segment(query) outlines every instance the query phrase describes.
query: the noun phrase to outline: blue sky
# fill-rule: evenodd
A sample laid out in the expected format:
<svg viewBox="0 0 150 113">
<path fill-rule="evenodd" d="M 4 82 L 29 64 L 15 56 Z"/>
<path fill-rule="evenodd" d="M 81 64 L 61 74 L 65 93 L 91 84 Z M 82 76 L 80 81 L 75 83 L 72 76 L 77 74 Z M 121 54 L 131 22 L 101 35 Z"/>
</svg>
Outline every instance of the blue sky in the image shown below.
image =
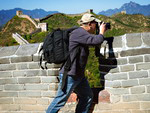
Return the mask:
<svg viewBox="0 0 150 113">
<path fill-rule="evenodd" d="M 94 12 L 97 13 L 103 10 L 118 8 L 119 8 L 125 3 L 129 3 L 131 0 L 0 0 L 0 10 L 4 9 L 4 10 L 16 8 L 31 9 L 29 10 L 39 8 L 43 9 L 47 11 L 58 11 L 63 13 L 70 14 L 81 13 L 87 11 L 89 9 L 93 9 Z M 142 5 L 146 5 L 150 4 L 150 0 L 133 0 L 132 1 Z"/>
</svg>

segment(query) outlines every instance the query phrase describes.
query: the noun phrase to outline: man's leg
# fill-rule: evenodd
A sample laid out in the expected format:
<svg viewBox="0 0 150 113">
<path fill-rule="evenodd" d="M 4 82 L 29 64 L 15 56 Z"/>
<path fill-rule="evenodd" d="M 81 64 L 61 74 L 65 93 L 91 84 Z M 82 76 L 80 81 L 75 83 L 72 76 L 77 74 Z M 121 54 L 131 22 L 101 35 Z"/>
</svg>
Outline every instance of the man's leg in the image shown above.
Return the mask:
<svg viewBox="0 0 150 113">
<path fill-rule="evenodd" d="M 61 73 L 60 77 L 60 81 L 56 97 L 54 99 L 48 108 L 46 112 L 47 113 L 56 113 L 64 106 L 73 90 L 76 84 L 77 85 L 79 82 L 74 80 L 72 77 L 68 76 L 67 79 L 67 84 L 66 82 L 67 85 L 66 92 L 64 93 L 61 88 L 62 83 L 62 79 L 63 75 Z"/>
<path fill-rule="evenodd" d="M 79 101 L 76 108 L 76 113 L 88 113 L 89 110 L 91 105 L 92 105 L 93 99 L 93 93 L 86 78 L 83 78 L 82 80 L 74 90 L 74 92 L 78 95 Z"/>
</svg>

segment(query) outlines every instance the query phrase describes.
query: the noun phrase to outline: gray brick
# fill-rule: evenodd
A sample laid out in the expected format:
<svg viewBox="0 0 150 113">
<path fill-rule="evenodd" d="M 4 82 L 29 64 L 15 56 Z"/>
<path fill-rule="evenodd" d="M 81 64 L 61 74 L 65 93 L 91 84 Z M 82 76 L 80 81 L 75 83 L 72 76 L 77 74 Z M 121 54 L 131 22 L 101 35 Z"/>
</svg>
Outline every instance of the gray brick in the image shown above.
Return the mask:
<svg viewBox="0 0 150 113">
<path fill-rule="evenodd" d="M 139 79 L 139 84 L 142 85 L 146 85 L 150 84 L 150 78 L 146 78 L 144 79 Z"/>
<path fill-rule="evenodd" d="M 136 63 L 143 62 L 143 56 L 131 56 L 133 57 L 129 57 L 129 63 L 132 64 Z"/>
<path fill-rule="evenodd" d="M 0 58 L 0 64 L 10 64 L 10 62 L 9 58 Z"/>
<path fill-rule="evenodd" d="M 135 94 L 133 95 L 123 95 L 122 97 L 124 102 L 138 101 L 150 101 L 150 94 Z"/>
<path fill-rule="evenodd" d="M 49 99 L 47 98 L 43 99 L 45 98 L 41 98 L 37 99 L 37 104 L 44 105 L 48 105 L 49 103 Z"/>
<path fill-rule="evenodd" d="M 56 91 L 58 88 L 58 83 L 50 83 L 49 86 L 49 90 L 52 91 Z"/>
<path fill-rule="evenodd" d="M 13 98 L 0 98 L 0 104 L 13 104 Z"/>
<path fill-rule="evenodd" d="M 115 48 L 121 48 L 122 46 L 122 37 L 120 36 L 116 37 L 114 37 L 113 46 Z"/>
<path fill-rule="evenodd" d="M 54 98 L 56 95 L 57 91 L 43 91 L 42 93 L 42 97 L 47 97 Z"/>
<path fill-rule="evenodd" d="M 5 85 L 4 88 L 6 90 L 10 90 L 14 91 L 17 90 L 15 91 L 24 90 L 24 85 L 18 84 L 16 85 Z"/>
<path fill-rule="evenodd" d="M 150 55 L 145 55 L 144 58 L 145 58 L 145 62 L 150 62 Z"/>
<path fill-rule="evenodd" d="M 123 65 L 125 66 L 120 66 L 121 70 L 121 72 L 125 72 L 134 71 L 135 68 L 134 65 Z"/>
<path fill-rule="evenodd" d="M 45 113 L 42 111 L 46 111 L 47 107 L 47 105 L 29 105 L 25 104 L 27 105 L 20 105 L 20 108 L 24 111 L 34 111 L 32 112 L 30 113 Z M 37 112 L 38 111 L 40 112 Z"/>
<path fill-rule="evenodd" d="M 46 70 L 28 70 L 27 72 L 26 70 L 26 75 L 29 76 L 47 76 L 47 74 Z"/>
<path fill-rule="evenodd" d="M 107 87 L 120 88 L 121 86 L 121 82 L 119 81 L 109 81 L 105 80 L 105 87 Z"/>
<path fill-rule="evenodd" d="M 0 109 L 1 111 L 6 111 L 6 112 L 1 112 L 1 113 L 18 113 L 18 112 L 16 112 L 16 111 L 19 111 L 20 110 L 20 105 L 15 105 L 15 104 L 2 104 Z M 15 111 L 15 112 L 11 112 L 11 111 Z M 8 112 L 7 112 L 8 111 Z"/>
<path fill-rule="evenodd" d="M 127 46 L 130 47 L 138 47 L 142 45 L 141 34 L 142 33 L 136 33 L 132 34 L 126 34 Z M 135 42 L 135 40 L 136 40 L 136 41 Z"/>
<path fill-rule="evenodd" d="M 29 77 L 27 78 L 18 78 L 18 82 L 21 84 L 32 83 L 40 83 L 41 82 L 40 78 L 34 77 Z"/>
<path fill-rule="evenodd" d="M 16 68 L 19 70 L 29 69 L 28 68 L 27 63 L 18 63 L 20 64 L 16 64 Z"/>
<path fill-rule="evenodd" d="M 7 84 L 17 84 L 18 82 L 17 83 L 17 78 L 5 78 L 7 79 L 3 78 L 1 79 L 0 80 L 0 85 Z"/>
<path fill-rule="evenodd" d="M 35 62 L 39 62 L 40 60 L 40 55 L 33 55 L 33 61 Z"/>
<path fill-rule="evenodd" d="M 10 71 L 0 71 L 0 78 L 12 77 L 12 72 Z"/>
<path fill-rule="evenodd" d="M 22 91 L 24 92 L 19 92 L 19 97 L 41 97 L 41 91 Z"/>
<path fill-rule="evenodd" d="M 40 69 L 39 63 L 37 62 L 33 62 L 28 64 L 29 65 L 29 69 Z"/>
<path fill-rule="evenodd" d="M 36 99 L 35 98 L 25 97 L 16 97 L 18 98 L 14 98 L 14 103 L 17 104 L 28 104 L 29 105 L 36 104 Z"/>
<path fill-rule="evenodd" d="M 14 64 L 1 64 L 0 67 L 0 71 L 5 71 L 12 70 L 16 70 L 16 65 Z"/>
<path fill-rule="evenodd" d="M 8 91 L 10 92 L 4 91 L 6 92 L 0 92 L 0 97 L 18 97 L 18 92 L 12 92 Z"/>
<path fill-rule="evenodd" d="M 28 44 L 20 46 L 20 47 L 16 53 L 16 55 L 23 55 L 21 56 L 28 55 L 32 55 L 36 53 L 37 53 L 37 52 L 39 45 L 40 44 L 35 43 L 37 44 Z"/>
<path fill-rule="evenodd" d="M 40 90 L 40 91 L 44 90 L 48 90 L 49 89 L 49 85 L 47 84 L 27 84 L 23 87 L 25 87 L 25 90 Z"/>
<path fill-rule="evenodd" d="M 147 92 L 150 93 L 150 85 L 146 86 L 147 88 Z"/>
<path fill-rule="evenodd" d="M 32 69 L 40 69 L 41 68 L 39 64 L 39 62 L 31 62 L 33 63 L 29 63 L 29 68 Z M 61 64 L 52 64 L 54 63 L 50 64 L 49 63 L 46 65 L 48 69 L 55 68 L 60 68 L 61 66 Z M 45 67 L 45 63 L 42 63 L 42 66 Z"/>
<path fill-rule="evenodd" d="M 140 84 L 138 84 L 138 80 L 125 80 L 127 81 L 122 81 L 122 87 L 126 87 L 124 88 L 128 87 L 137 86 Z"/>
<path fill-rule="evenodd" d="M 142 63 L 140 64 L 136 64 L 136 69 L 139 70 L 145 70 L 150 69 L 150 63 Z"/>
<path fill-rule="evenodd" d="M 134 49 L 126 50 L 121 51 L 120 55 L 121 57 L 130 56 L 141 55 L 146 54 L 150 54 L 150 49 L 148 48 L 142 48 L 138 49 Z"/>
<path fill-rule="evenodd" d="M 24 70 L 22 71 L 14 71 L 13 74 L 14 78 L 16 76 L 25 76 L 29 77 L 34 76 L 47 76 L 47 74 L 46 70 Z"/>
<path fill-rule="evenodd" d="M 144 43 L 148 46 L 150 46 L 150 33 L 142 33 L 142 38 Z"/>
<path fill-rule="evenodd" d="M 134 94 L 138 94 L 145 93 L 145 86 L 139 86 L 131 88 L 131 93 Z"/>
<path fill-rule="evenodd" d="M 23 77 L 27 76 L 26 71 L 22 71 L 18 70 L 20 71 L 13 71 L 13 77 Z"/>
<path fill-rule="evenodd" d="M 110 94 L 114 95 L 118 95 L 129 94 L 129 89 L 127 88 L 110 88 L 112 89 L 107 89 L 110 93 Z"/>
<path fill-rule="evenodd" d="M 134 72 L 129 72 L 129 79 L 144 78 L 147 78 L 148 76 L 148 72 L 146 71 L 136 71 Z"/>
<path fill-rule="evenodd" d="M 122 65 L 127 64 L 127 58 L 118 58 L 117 61 L 117 65 Z"/>
<path fill-rule="evenodd" d="M 20 56 L 16 57 L 11 57 L 11 61 L 12 63 L 25 62 L 31 62 L 32 60 L 32 56 Z"/>
<path fill-rule="evenodd" d="M 112 103 L 116 103 L 120 102 L 121 98 L 121 96 L 119 95 L 111 95 L 110 98 L 110 102 Z"/>
<path fill-rule="evenodd" d="M 49 69 L 54 68 L 60 68 L 61 66 L 61 64 L 57 64 L 51 63 L 52 64 L 47 64 L 47 68 Z"/>
<path fill-rule="evenodd" d="M 58 77 L 56 76 L 48 76 L 46 77 L 41 77 L 41 82 L 44 83 L 58 83 Z"/>
<path fill-rule="evenodd" d="M 121 103 L 123 102 L 119 102 L 115 104 L 112 106 L 112 112 L 110 113 L 132 113 L 131 110 L 132 109 L 140 109 L 140 103 L 138 102 L 129 102 L 131 103 L 127 102 L 129 103 L 123 103 L 125 102 Z"/>
<path fill-rule="evenodd" d="M 150 110 L 142 110 L 144 109 L 140 110 L 136 109 L 131 111 L 133 112 L 131 113 L 150 113 Z"/>
<path fill-rule="evenodd" d="M 59 74 L 59 69 L 52 69 L 54 70 L 51 69 L 49 70 L 48 71 L 48 76 L 58 76 Z"/>
<path fill-rule="evenodd" d="M 3 85 L 0 85 L 0 91 L 4 90 L 3 89 Z"/>
<path fill-rule="evenodd" d="M 17 50 L 19 46 L 11 46 L 7 47 L 2 47 L 0 50 L 0 54 L 1 52 L 0 57 L 1 57 L 14 55 Z"/>
<path fill-rule="evenodd" d="M 114 74 L 109 74 L 105 75 L 105 79 L 108 80 L 127 80 L 128 76 L 127 78 L 127 73 L 116 73 Z"/>
<path fill-rule="evenodd" d="M 149 111 L 145 112 L 147 113 L 150 113 L 150 111 L 150 109 L 149 109 L 150 107 L 150 102 L 141 102 L 140 105 L 141 105 L 141 109 L 148 110 L 149 110 Z"/>
</svg>

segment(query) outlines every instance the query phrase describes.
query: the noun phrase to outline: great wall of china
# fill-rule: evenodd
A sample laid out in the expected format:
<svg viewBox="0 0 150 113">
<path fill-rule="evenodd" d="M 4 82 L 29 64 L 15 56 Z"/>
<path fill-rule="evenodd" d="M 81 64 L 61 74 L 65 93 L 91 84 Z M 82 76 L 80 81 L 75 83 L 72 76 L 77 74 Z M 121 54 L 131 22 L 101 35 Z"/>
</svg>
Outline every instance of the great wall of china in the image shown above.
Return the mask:
<svg viewBox="0 0 150 113">
<path fill-rule="evenodd" d="M 99 67 L 101 73 L 104 77 L 103 81 L 105 82 L 105 86 L 103 90 L 99 92 L 98 102 L 93 107 L 93 113 L 150 113 L 150 33 L 135 33 L 131 34 L 126 34 L 122 36 L 114 37 L 113 42 L 109 45 L 107 57 L 101 57 L 101 63 Z M 38 53 L 41 43 L 34 44 L 28 44 L 16 46 L 4 47 L 0 47 L 0 109 L 0 113 L 44 113 L 48 106 L 50 104 L 56 93 L 58 85 L 58 79 L 57 81 L 58 72 L 60 65 L 52 64 L 48 64 L 48 70 L 41 70 L 38 64 L 39 60 Z M 74 113 L 76 102 L 77 101 L 71 100 L 64 106 L 59 113 Z"/>
</svg>

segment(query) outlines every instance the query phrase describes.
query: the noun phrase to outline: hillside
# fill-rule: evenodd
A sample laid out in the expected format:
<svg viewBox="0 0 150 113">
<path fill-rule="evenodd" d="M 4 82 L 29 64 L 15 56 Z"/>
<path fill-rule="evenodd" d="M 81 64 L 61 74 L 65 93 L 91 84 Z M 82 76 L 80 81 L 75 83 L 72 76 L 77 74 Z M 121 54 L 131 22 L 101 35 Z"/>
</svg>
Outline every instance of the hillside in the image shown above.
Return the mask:
<svg viewBox="0 0 150 113">
<path fill-rule="evenodd" d="M 107 36 L 115 36 L 122 35 L 126 33 L 145 32 L 149 32 L 150 30 L 150 18 L 143 15 L 137 14 L 132 15 L 119 13 L 114 15 L 113 15 L 110 17 L 109 17 L 102 15 L 97 15 L 95 14 L 96 17 L 105 22 L 110 22 L 111 24 L 111 30 L 107 31 L 108 32 L 104 35 Z M 46 36 L 47 32 L 42 32 L 32 35 L 28 35 L 36 29 L 32 23 L 26 19 L 19 18 L 16 16 L 14 16 L 3 28 L 0 33 L 0 40 L 3 40 L 0 42 L 0 46 L 13 45 L 14 45 L 15 41 L 12 39 L 11 35 L 16 32 L 24 36 L 25 35 L 27 36 L 27 40 L 31 43 L 39 42 L 43 41 L 45 36 Z M 77 23 L 77 21 L 82 17 L 80 16 L 70 16 L 65 14 L 59 13 L 55 13 L 57 14 L 49 15 L 46 17 L 41 19 L 40 22 L 44 22 L 48 23 L 48 32 L 50 32 L 54 29 L 59 28 L 69 28 L 73 26 L 79 26 Z"/>
<path fill-rule="evenodd" d="M 18 44 L 16 42 L 12 37 L 12 33 L 16 33 L 16 32 L 20 34 L 20 35 L 24 35 L 29 34 L 35 30 L 36 29 L 34 25 L 28 20 L 27 19 L 19 18 L 18 16 L 14 16 L 10 21 L 5 24 L 5 25 L 2 29 L 0 33 L 0 46 L 9 46 Z"/>
<path fill-rule="evenodd" d="M 64 29 L 65 28 L 69 28 L 73 26 L 78 26 L 77 21 L 78 20 L 82 17 L 80 16 L 78 16 L 72 17 L 62 13 L 56 13 L 58 14 L 49 15 L 46 19 L 42 19 L 41 22 L 44 22 L 48 23 L 48 31 L 51 31 L 53 29 L 60 28 Z"/>
</svg>

